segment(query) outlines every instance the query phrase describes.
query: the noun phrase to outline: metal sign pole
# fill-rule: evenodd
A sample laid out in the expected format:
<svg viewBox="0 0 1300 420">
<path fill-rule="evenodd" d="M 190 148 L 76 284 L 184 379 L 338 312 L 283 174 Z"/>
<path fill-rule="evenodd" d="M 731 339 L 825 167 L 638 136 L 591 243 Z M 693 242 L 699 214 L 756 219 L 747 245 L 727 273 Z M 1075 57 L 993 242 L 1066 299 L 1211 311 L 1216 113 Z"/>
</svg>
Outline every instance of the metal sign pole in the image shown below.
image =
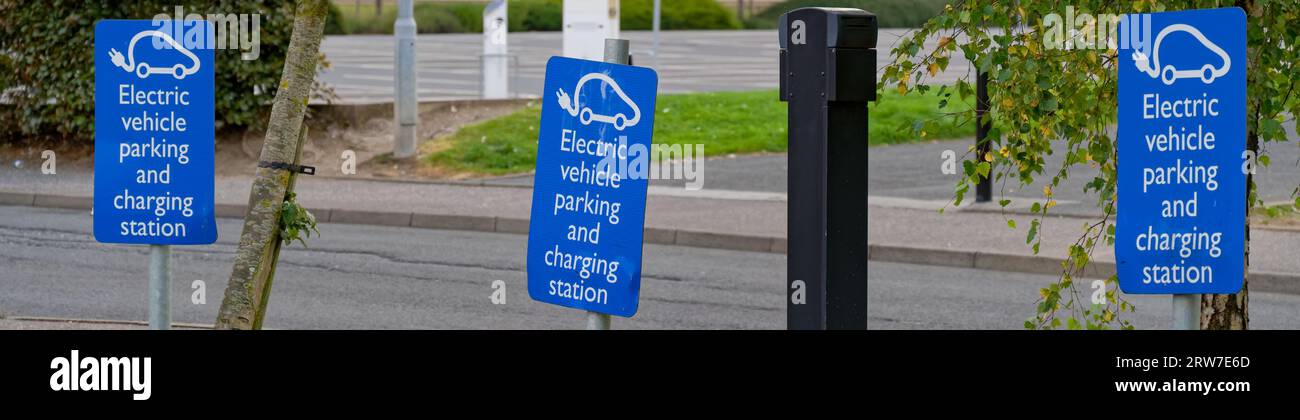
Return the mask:
<svg viewBox="0 0 1300 420">
<path fill-rule="evenodd" d="M 394 142 L 393 157 L 400 159 L 414 156 L 416 151 L 416 129 L 418 125 L 417 100 L 415 65 L 415 53 L 416 23 L 413 17 L 413 0 L 401 0 L 399 4 L 398 15 L 394 25 L 394 34 L 396 42 L 395 95 L 395 115 L 397 126 L 394 132 Z"/>
<path fill-rule="evenodd" d="M 1199 330 L 1200 326 L 1201 304 L 1200 306 L 1201 294 L 1172 294 L 1173 324 L 1173 329 L 1178 330 Z"/>
<path fill-rule="evenodd" d="M 630 41 L 623 39 L 606 38 L 604 46 L 604 61 L 609 63 L 622 64 L 628 64 L 630 61 L 629 49 L 630 51 Z M 611 320 L 610 315 L 591 311 L 587 311 L 587 330 L 609 330 L 611 325 Z"/>
<path fill-rule="evenodd" d="M 169 245 L 150 245 L 149 286 L 149 329 L 154 330 L 169 330 L 171 325 L 170 300 L 171 271 L 170 264 L 171 249 Z"/>
<path fill-rule="evenodd" d="M 661 16 L 661 0 L 654 0 L 653 5 L 653 10 L 652 27 L 653 31 L 652 46 L 653 67 L 658 70 L 660 66 L 660 60 L 659 56 Z"/>
</svg>

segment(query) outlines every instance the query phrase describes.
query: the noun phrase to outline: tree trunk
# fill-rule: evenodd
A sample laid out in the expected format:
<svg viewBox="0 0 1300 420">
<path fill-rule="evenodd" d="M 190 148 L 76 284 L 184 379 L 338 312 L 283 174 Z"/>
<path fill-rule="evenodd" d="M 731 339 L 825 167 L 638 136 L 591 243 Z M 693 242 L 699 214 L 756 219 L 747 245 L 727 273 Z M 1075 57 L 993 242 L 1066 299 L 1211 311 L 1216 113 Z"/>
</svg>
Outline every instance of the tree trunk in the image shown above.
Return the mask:
<svg viewBox="0 0 1300 420">
<path fill-rule="evenodd" d="M 1246 214 L 1244 240 L 1244 266 L 1242 290 L 1238 293 L 1229 295 L 1215 294 L 1203 294 L 1201 304 L 1201 330 L 1247 330 L 1249 325 L 1248 296 L 1250 233 L 1250 211 L 1253 206 L 1255 186 L 1252 173 L 1247 173 L 1246 186 Z M 1259 149 L 1258 128 L 1247 133 L 1246 146 L 1253 156 L 1257 156 Z M 1250 17 L 1261 12 L 1255 8 L 1254 0 L 1237 0 L 1235 4 L 1246 12 L 1248 25 Z M 1258 127 L 1260 106 L 1257 98 L 1249 98 L 1248 102 L 1247 117 L 1255 120 Z M 1247 60 L 1247 87 L 1255 82 L 1256 63 Z M 1247 57 L 1257 57 L 1253 47 L 1248 46 Z"/>
<path fill-rule="evenodd" d="M 1250 245 L 1250 210 L 1252 206 L 1254 186 L 1253 175 L 1247 173 L 1247 195 L 1244 246 L 1244 266 L 1242 290 L 1238 293 L 1226 295 L 1220 294 L 1202 294 L 1201 309 L 1201 330 L 1248 330 L 1249 319 L 1248 306 L 1248 280 Z M 1258 153 L 1258 135 L 1253 131 L 1247 134 L 1247 148 L 1254 153 Z"/>
<path fill-rule="evenodd" d="M 270 267 L 263 266 L 263 257 L 278 238 L 280 212 L 290 177 L 290 171 L 258 167 L 251 190 L 248 207 L 232 273 L 228 283 L 215 327 L 219 329 L 250 329 L 259 310 L 258 303 L 265 292 L 266 285 L 259 280 L 267 277 L 259 274 Z M 294 19 L 294 26 L 279 88 L 275 96 L 260 158 L 264 162 L 292 162 L 314 80 L 329 0 L 299 0 Z"/>
</svg>

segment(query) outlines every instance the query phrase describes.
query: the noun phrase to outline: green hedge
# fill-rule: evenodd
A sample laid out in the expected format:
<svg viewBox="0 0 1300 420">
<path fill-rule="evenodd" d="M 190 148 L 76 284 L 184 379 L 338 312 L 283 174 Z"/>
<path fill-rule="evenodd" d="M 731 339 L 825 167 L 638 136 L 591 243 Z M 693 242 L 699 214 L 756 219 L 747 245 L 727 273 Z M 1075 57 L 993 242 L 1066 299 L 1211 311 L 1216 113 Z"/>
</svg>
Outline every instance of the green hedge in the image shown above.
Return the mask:
<svg viewBox="0 0 1300 420">
<path fill-rule="evenodd" d="M 562 0 L 517 0 L 508 2 L 507 16 L 509 20 L 509 31 L 515 32 L 536 31 L 558 31 L 562 29 Z M 481 6 L 479 12 L 481 17 Z"/>
<path fill-rule="evenodd" d="M 92 141 L 94 132 L 94 24 L 101 19 L 151 19 L 158 13 L 172 14 L 177 3 L 185 6 L 186 13 L 260 13 L 260 48 L 257 60 L 242 61 L 239 49 L 215 50 L 219 68 L 215 74 L 216 91 L 215 108 L 218 129 L 237 129 L 263 126 L 265 112 L 277 89 L 292 28 L 294 2 L 287 0 L 210 0 L 206 1 L 142 0 L 123 2 L 64 0 L 29 1 L 25 0 L 0 0 L 0 54 L 13 62 L 0 64 L 0 87 L 16 87 L 20 90 L 10 95 L 13 104 L 0 107 L 0 140 L 42 138 L 82 142 Z M 313 93 L 318 97 L 328 96 L 329 92 L 321 86 Z"/>
<path fill-rule="evenodd" d="M 939 14 L 946 4 L 952 3 L 954 0 L 789 0 L 771 6 L 744 22 L 745 27 L 757 29 L 775 29 L 779 16 L 791 10 L 806 7 L 837 7 L 856 8 L 869 11 L 876 15 L 880 28 L 909 28 L 918 27 L 927 20 Z"/>
<path fill-rule="evenodd" d="M 741 25 L 734 12 L 724 7 L 717 0 L 661 0 L 661 29 L 668 30 L 699 29 L 739 29 Z M 622 12 L 620 24 L 622 30 L 651 30 L 653 23 L 653 0 L 621 0 Z"/>
<path fill-rule="evenodd" d="M 742 27 L 733 13 L 714 0 L 662 0 L 661 28 L 666 29 L 734 29 Z M 481 32 L 484 3 L 470 2 L 460 3 L 450 2 L 446 3 L 421 3 L 415 5 L 414 14 L 418 33 Z M 508 5 L 509 30 L 513 32 L 538 31 L 558 31 L 562 29 L 562 0 L 509 0 Z M 379 16 L 367 12 L 359 16 L 344 20 L 344 24 L 336 28 L 329 28 L 328 34 L 391 34 L 396 12 L 395 8 L 386 8 Z M 622 0 L 620 27 L 626 30 L 642 30 L 651 28 L 653 0 Z"/>
</svg>

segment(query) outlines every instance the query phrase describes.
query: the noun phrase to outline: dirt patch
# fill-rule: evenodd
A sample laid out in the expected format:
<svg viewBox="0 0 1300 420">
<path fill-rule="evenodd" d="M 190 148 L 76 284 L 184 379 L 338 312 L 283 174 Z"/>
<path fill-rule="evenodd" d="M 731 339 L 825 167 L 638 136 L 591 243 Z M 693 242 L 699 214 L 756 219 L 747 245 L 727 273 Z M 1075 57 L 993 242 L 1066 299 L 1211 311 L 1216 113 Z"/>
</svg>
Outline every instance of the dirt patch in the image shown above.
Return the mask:
<svg viewBox="0 0 1300 420">
<path fill-rule="evenodd" d="M 467 178 L 472 175 L 433 167 L 423 162 L 423 158 L 446 146 L 442 140 L 463 126 L 510 113 L 527 106 L 527 101 L 459 101 L 421 104 L 418 153 L 415 159 L 396 160 L 391 157 L 394 124 L 390 105 L 370 107 L 370 116 L 359 118 L 353 115 L 343 117 L 320 112 L 308 121 L 308 142 L 304 147 L 302 164 L 316 167 L 318 175 L 343 176 L 344 151 L 355 152 L 356 174 L 348 177 L 396 178 L 434 180 Z M 0 144 L 0 161 L 19 167 L 39 167 L 44 160 L 42 153 L 46 149 L 55 151 L 59 170 L 93 170 L 94 148 L 92 144 L 54 143 L 33 141 L 21 144 Z M 216 142 L 215 173 L 219 176 L 251 174 L 255 172 L 264 137 L 264 130 L 250 130 L 245 132 L 219 133 Z"/>
<path fill-rule="evenodd" d="M 1272 229 L 1300 231 L 1300 213 L 1285 213 L 1274 217 L 1270 217 L 1265 214 L 1259 214 L 1262 212 L 1256 211 L 1251 220 L 1252 226 L 1258 226 Z"/>
<path fill-rule="evenodd" d="M 303 164 L 315 166 L 320 175 L 343 176 L 344 153 L 350 150 L 356 155 L 356 177 L 438 179 L 463 177 L 463 174 L 449 173 L 423 163 L 423 157 L 442 147 L 441 140 L 465 125 L 508 114 L 527 105 L 522 102 L 467 102 L 421 105 L 418 152 L 415 159 L 396 160 L 391 157 L 394 123 L 390 112 L 366 119 L 358 124 L 331 118 L 316 118 L 309 121 L 308 140 L 303 153 Z M 263 137 L 261 132 L 248 132 L 238 139 L 225 139 L 218 145 L 217 174 L 251 174 L 256 166 L 256 158 L 260 153 Z"/>
</svg>

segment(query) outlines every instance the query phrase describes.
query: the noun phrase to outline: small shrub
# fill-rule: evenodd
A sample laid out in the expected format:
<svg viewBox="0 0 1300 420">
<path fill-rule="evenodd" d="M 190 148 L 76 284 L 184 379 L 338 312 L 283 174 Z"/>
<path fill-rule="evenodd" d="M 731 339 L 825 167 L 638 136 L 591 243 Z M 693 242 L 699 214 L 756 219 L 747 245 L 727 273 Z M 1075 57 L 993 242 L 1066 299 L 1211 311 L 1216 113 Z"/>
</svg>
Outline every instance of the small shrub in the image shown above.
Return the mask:
<svg viewBox="0 0 1300 420">
<path fill-rule="evenodd" d="M 219 69 L 215 74 L 216 93 L 215 102 L 216 125 L 218 129 L 260 128 L 265 122 L 265 113 L 278 88 L 293 24 L 295 3 L 288 0 L 211 0 L 207 1 L 141 0 L 126 2 L 100 2 L 69 0 L 28 1 L 24 0 L 0 0 L 0 63 L 0 87 L 14 87 L 7 98 L 11 102 L 0 108 L 0 141 L 15 138 L 47 138 L 78 142 L 93 142 L 94 126 L 94 26 L 100 19 L 151 19 L 159 13 L 171 14 L 179 3 L 187 13 L 260 13 L 260 57 L 255 60 L 242 60 L 238 49 L 215 50 Z M 315 98 L 332 98 L 328 87 L 319 84 L 312 92 Z"/>
</svg>

